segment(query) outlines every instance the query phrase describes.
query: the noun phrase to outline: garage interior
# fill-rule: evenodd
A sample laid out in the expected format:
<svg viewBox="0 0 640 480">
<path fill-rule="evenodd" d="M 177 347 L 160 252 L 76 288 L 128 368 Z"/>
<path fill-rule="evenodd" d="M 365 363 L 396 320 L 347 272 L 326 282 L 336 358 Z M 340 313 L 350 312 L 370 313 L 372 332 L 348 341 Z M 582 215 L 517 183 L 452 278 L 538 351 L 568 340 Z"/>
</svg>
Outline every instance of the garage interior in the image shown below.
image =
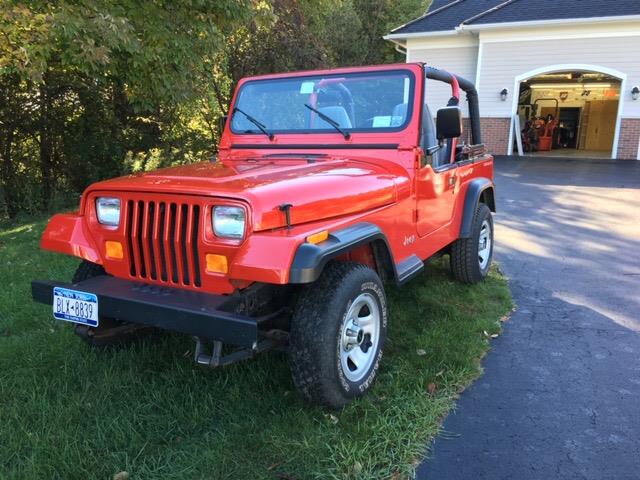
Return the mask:
<svg viewBox="0 0 640 480">
<path fill-rule="evenodd" d="M 514 144 L 514 153 L 521 150 L 524 155 L 559 157 L 611 158 L 617 120 L 621 83 L 618 78 L 600 72 L 562 71 L 535 76 L 520 83 L 517 111 L 521 145 L 517 145 L 517 138 Z"/>
</svg>

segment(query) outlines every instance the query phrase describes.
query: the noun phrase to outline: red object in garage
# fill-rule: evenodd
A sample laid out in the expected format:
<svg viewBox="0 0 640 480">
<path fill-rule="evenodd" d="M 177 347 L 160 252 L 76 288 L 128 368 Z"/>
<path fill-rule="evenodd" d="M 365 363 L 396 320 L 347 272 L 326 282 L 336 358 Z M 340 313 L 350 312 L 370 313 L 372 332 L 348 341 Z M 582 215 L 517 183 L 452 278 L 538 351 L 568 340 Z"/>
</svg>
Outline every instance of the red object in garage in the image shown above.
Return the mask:
<svg viewBox="0 0 640 480">
<path fill-rule="evenodd" d="M 552 136 L 541 136 L 540 138 L 539 136 L 539 141 L 538 150 L 541 151 L 549 151 L 551 150 L 552 142 Z"/>
</svg>

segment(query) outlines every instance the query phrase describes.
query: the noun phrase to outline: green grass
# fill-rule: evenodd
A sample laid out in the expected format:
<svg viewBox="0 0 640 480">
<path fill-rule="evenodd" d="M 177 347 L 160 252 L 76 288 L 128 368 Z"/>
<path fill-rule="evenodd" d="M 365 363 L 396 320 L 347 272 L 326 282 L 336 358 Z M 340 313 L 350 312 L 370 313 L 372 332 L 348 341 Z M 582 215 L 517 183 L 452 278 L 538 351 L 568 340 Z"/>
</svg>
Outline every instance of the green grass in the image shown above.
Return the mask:
<svg viewBox="0 0 640 480">
<path fill-rule="evenodd" d="M 406 478 L 425 452 L 427 442 L 437 433 L 442 419 L 452 407 L 458 393 L 481 372 L 479 360 L 489 347 L 490 335 L 500 331 L 499 319 L 510 311 L 511 299 L 505 280 L 494 271 L 486 283 L 470 287 L 457 284 L 449 276 L 446 260 L 434 264 L 407 286 L 389 291 L 391 316 L 388 345 L 379 378 L 370 395 L 337 413 L 304 404 L 293 390 L 284 353 L 265 353 L 253 360 L 222 369 L 212 370 L 193 364 L 193 344 L 189 337 L 169 334 L 112 351 L 92 351 L 73 335 L 70 325 L 53 322 L 49 307 L 31 302 L 29 281 L 34 278 L 69 280 L 78 262 L 72 258 L 40 251 L 37 244 L 45 222 L 39 219 L 26 223 L 0 226 L 0 401 L 0 478 L 53 479 L 111 478 L 116 472 L 127 471 L 132 479 L 283 479 Z"/>
</svg>

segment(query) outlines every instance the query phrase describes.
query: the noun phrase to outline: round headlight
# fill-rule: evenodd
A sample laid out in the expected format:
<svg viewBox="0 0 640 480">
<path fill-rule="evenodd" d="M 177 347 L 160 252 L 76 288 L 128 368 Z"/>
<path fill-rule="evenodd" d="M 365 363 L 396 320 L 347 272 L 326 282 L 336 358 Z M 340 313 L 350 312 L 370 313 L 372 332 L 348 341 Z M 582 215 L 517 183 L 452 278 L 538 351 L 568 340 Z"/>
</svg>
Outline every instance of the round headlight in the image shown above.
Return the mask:
<svg viewBox="0 0 640 480">
<path fill-rule="evenodd" d="M 119 226 L 121 205 L 120 198 L 100 197 L 96 199 L 96 212 L 99 223 L 110 226 Z"/>
<path fill-rule="evenodd" d="M 231 206 L 218 206 L 213 208 L 213 215 L 212 224 L 215 235 L 222 238 L 241 239 L 243 238 L 245 229 L 245 212 L 243 208 Z"/>
</svg>

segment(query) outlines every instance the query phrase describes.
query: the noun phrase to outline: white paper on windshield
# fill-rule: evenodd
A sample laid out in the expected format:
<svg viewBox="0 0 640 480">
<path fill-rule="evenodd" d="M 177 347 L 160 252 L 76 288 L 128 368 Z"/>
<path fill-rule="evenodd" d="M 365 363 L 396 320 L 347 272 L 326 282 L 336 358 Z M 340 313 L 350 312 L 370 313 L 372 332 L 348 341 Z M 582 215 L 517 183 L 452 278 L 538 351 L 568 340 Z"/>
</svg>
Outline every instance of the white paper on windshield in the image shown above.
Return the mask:
<svg viewBox="0 0 640 480">
<path fill-rule="evenodd" d="M 410 80 L 408 77 L 404 79 L 404 86 L 403 99 L 403 103 L 408 103 L 409 96 L 410 90 Z"/>
<path fill-rule="evenodd" d="M 390 116 L 376 116 L 374 117 L 373 118 L 373 123 L 372 127 L 374 128 L 379 127 L 377 128 L 384 127 L 388 127 L 391 125 L 391 121 L 392 117 Z"/>
<path fill-rule="evenodd" d="M 404 121 L 404 116 L 394 116 L 390 117 L 392 118 L 390 126 L 396 127 L 402 125 L 402 124 Z"/>
<path fill-rule="evenodd" d="M 301 85 L 300 90 L 300 94 L 309 94 L 313 93 L 314 89 L 315 83 L 311 81 L 306 81 L 308 82 L 302 82 Z"/>
</svg>

